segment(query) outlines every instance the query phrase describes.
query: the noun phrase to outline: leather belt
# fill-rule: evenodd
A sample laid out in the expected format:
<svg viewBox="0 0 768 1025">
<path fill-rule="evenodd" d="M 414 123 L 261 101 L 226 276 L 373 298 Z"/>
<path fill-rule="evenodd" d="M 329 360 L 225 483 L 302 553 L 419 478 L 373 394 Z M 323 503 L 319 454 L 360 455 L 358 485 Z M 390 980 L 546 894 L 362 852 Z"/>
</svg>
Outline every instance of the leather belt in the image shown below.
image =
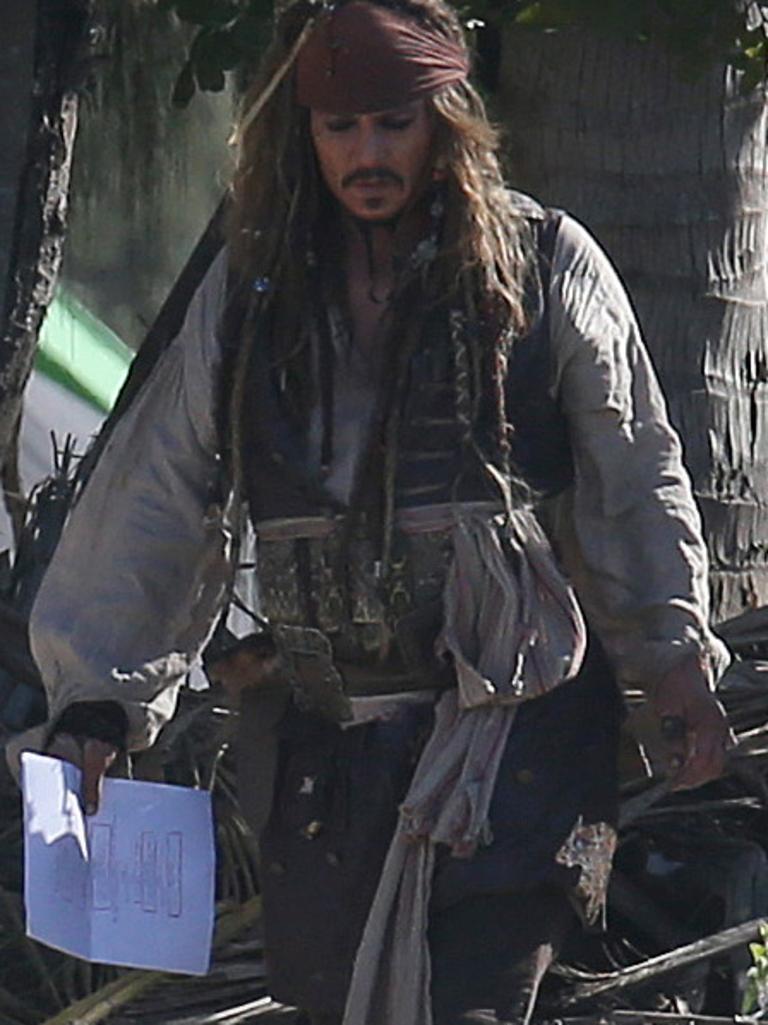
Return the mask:
<svg viewBox="0 0 768 1025">
<path fill-rule="evenodd" d="M 430 671 L 404 667 L 395 659 L 390 663 L 368 665 L 341 661 L 335 658 L 331 641 L 322 631 L 306 627 L 279 625 L 273 631 L 274 640 L 287 679 L 293 688 L 298 707 L 341 723 L 351 721 L 353 717 L 351 699 L 355 697 L 380 696 L 430 688 L 445 689 L 455 684 L 453 669 L 448 664 L 435 666 Z"/>
</svg>

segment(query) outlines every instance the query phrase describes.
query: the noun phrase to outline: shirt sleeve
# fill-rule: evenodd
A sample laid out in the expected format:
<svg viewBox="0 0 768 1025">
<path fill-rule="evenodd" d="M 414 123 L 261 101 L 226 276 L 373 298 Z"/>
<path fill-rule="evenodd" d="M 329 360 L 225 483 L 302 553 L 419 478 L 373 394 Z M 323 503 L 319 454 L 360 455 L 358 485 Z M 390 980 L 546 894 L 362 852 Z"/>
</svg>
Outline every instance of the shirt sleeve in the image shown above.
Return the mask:
<svg viewBox="0 0 768 1025">
<path fill-rule="evenodd" d="M 651 687 L 678 661 L 693 651 L 702 654 L 715 681 L 729 663 L 728 651 L 709 629 L 708 563 L 700 519 L 683 462 L 680 441 L 669 423 L 666 407 L 626 292 L 608 259 L 584 228 L 567 215 L 561 223 L 554 254 L 550 290 L 551 343 L 554 356 L 554 389 L 568 422 L 575 465 L 575 485 L 555 501 L 553 520 L 555 540 L 591 624 L 601 640 L 624 686 Z"/>
<path fill-rule="evenodd" d="M 199 656 L 225 600 L 229 577 L 229 535 L 224 510 L 214 500 L 219 469 L 215 406 L 218 351 L 218 323 L 226 277 L 226 255 L 219 255 L 192 299 L 183 327 L 115 428 L 82 495 L 72 511 L 32 610 L 30 629 L 32 650 L 46 686 L 51 723 L 73 702 L 116 700 L 128 714 L 128 749 L 148 747 L 175 709 L 178 685 Z"/>
</svg>

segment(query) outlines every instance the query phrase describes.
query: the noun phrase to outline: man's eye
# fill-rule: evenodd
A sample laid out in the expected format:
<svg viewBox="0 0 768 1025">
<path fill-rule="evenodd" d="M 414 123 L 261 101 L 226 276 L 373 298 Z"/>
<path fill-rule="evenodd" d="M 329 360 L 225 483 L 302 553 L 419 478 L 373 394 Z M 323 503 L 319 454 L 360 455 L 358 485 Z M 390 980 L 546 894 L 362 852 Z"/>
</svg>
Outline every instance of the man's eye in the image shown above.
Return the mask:
<svg viewBox="0 0 768 1025">
<path fill-rule="evenodd" d="M 336 133 L 348 131 L 354 126 L 354 121 L 350 119 L 342 119 L 338 120 L 330 121 L 325 124 L 328 131 Z"/>
<path fill-rule="evenodd" d="M 412 124 L 414 119 L 410 117 L 405 118 L 389 118 L 382 120 L 381 125 L 386 129 L 397 131 L 402 131 L 408 128 Z"/>
</svg>

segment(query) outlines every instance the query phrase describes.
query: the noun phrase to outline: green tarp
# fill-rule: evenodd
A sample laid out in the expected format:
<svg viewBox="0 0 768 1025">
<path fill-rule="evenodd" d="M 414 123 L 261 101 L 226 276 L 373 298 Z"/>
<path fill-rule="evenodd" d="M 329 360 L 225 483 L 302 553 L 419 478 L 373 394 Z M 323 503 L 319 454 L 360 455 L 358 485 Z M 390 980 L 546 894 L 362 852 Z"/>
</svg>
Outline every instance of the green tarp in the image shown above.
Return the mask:
<svg viewBox="0 0 768 1025">
<path fill-rule="evenodd" d="M 35 365 L 39 371 L 87 401 L 102 413 L 109 412 L 125 377 L 134 353 L 110 329 L 69 293 L 59 288 L 49 308 L 41 331 Z"/>
</svg>

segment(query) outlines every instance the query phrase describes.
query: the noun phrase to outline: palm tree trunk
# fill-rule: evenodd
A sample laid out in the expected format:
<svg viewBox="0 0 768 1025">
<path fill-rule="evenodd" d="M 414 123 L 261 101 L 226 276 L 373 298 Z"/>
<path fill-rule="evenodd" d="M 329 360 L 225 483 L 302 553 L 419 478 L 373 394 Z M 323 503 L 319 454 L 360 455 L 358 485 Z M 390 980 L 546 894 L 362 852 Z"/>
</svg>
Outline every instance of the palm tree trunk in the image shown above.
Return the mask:
<svg viewBox="0 0 768 1025">
<path fill-rule="evenodd" d="M 9 244 L 13 234 L 17 201 L 17 185 L 24 163 L 31 112 L 35 30 L 37 7 L 36 0 L 9 0 L 11 9 L 7 13 L 2 51 L 4 59 L 0 63 L 0 135 L 5 143 L 0 149 L 0 309 L 4 309 L 9 280 Z"/>
<path fill-rule="evenodd" d="M 684 80 L 672 59 L 654 46 L 608 40 L 578 29 L 536 35 L 513 27 L 504 34 L 500 98 L 520 185 L 549 204 L 564 207 L 588 224 L 612 257 L 629 288 L 669 404 L 671 416 L 682 437 L 712 559 L 713 616 L 717 621 L 768 601 L 768 305 L 766 270 L 768 214 L 766 119 L 768 107 L 764 88 L 746 97 L 740 94 L 738 74 L 722 65 L 693 80 Z"/>
<path fill-rule="evenodd" d="M 38 329 L 48 305 L 59 268 L 65 229 L 70 164 L 76 126 L 78 69 L 82 67 L 91 0 L 5 0 L 0 53 L 0 115 L 3 143 L 0 153 L 0 383 L 0 470 L 6 465 L 6 456 L 14 441 L 23 390 L 32 365 Z"/>
</svg>

